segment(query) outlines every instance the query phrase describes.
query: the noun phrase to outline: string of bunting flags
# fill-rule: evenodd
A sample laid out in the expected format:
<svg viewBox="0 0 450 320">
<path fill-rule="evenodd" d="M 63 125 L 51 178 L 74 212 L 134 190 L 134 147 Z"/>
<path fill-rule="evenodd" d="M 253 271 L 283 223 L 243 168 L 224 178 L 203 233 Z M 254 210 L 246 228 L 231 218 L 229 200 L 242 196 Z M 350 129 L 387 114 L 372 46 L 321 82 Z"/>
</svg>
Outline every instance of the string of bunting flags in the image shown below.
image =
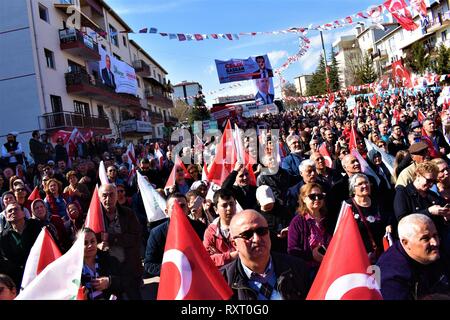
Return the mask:
<svg viewBox="0 0 450 320">
<path fill-rule="evenodd" d="M 131 31 L 120 31 L 120 33 L 158 34 L 170 40 L 189 41 L 200 41 L 208 39 L 215 39 L 238 40 L 242 36 L 274 35 L 296 33 L 304 33 L 309 30 L 315 30 L 322 31 L 345 27 L 365 21 L 370 21 L 374 24 L 383 29 L 382 23 L 385 16 L 389 14 L 394 16 L 406 30 L 414 30 L 417 26 L 412 19 L 411 13 L 408 9 L 404 0 L 385 0 L 383 4 L 373 5 L 366 9 L 355 13 L 351 15 L 322 24 L 311 24 L 306 27 L 293 27 L 286 29 L 271 31 L 217 33 L 210 33 L 206 34 L 200 33 L 187 33 L 179 32 L 175 33 L 165 32 L 158 32 L 158 28 L 154 27 L 144 27 L 137 32 Z M 413 6 L 414 11 L 420 10 Z"/>
</svg>

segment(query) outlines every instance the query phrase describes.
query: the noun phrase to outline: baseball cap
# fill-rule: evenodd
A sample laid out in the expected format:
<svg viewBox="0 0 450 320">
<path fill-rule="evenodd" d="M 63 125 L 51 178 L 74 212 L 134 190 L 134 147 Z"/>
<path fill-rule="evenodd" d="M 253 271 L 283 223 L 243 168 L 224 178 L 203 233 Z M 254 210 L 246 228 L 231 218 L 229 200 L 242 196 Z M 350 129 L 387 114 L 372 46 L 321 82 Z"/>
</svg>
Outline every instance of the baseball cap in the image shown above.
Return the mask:
<svg viewBox="0 0 450 320">
<path fill-rule="evenodd" d="M 259 187 L 258 187 L 256 191 L 256 197 L 260 205 L 263 206 L 270 203 L 275 203 L 275 197 L 274 197 L 272 189 L 268 186 L 267 185 L 263 185 Z"/>
</svg>

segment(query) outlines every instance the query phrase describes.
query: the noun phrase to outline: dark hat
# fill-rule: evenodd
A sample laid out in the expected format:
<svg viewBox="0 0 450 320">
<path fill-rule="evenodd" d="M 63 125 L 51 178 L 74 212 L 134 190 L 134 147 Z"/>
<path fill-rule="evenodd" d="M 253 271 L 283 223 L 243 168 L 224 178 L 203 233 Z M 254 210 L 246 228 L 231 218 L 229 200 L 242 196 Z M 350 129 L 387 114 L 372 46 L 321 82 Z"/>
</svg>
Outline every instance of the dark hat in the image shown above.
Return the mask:
<svg viewBox="0 0 450 320">
<path fill-rule="evenodd" d="M 424 142 L 420 141 L 420 142 L 415 143 L 410 146 L 408 150 L 410 153 L 411 154 L 420 154 L 424 151 L 428 149 L 428 145 Z"/>
<path fill-rule="evenodd" d="M 422 126 L 419 121 L 413 121 L 411 124 L 411 130 L 422 127 Z"/>
</svg>

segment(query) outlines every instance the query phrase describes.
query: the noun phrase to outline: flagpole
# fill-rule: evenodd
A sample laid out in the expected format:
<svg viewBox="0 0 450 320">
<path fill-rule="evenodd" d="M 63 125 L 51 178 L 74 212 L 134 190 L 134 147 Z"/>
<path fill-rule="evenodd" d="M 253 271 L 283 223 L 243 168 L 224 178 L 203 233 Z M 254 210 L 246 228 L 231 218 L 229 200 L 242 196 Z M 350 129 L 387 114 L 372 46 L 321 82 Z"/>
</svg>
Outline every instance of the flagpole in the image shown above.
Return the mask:
<svg viewBox="0 0 450 320">
<path fill-rule="evenodd" d="M 327 91 L 329 93 L 331 93 L 330 88 L 330 84 L 328 68 L 327 60 L 326 55 L 325 44 L 324 46 L 323 35 L 322 30 L 318 31 L 320 32 L 321 43 L 322 45 L 323 55 L 325 66 L 326 81 Z"/>
</svg>

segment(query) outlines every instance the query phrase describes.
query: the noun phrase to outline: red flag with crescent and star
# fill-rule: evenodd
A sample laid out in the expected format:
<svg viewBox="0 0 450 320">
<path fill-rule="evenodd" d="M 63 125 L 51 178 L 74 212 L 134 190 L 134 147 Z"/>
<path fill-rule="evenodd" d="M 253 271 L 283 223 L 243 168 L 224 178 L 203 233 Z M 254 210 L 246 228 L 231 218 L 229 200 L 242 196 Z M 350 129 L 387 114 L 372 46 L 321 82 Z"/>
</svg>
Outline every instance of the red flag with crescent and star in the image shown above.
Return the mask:
<svg viewBox="0 0 450 320">
<path fill-rule="evenodd" d="M 395 80 L 395 83 L 399 82 L 402 86 L 412 88 L 411 74 L 410 73 L 403 64 L 401 60 L 399 60 L 392 63 L 392 74 Z"/>
<path fill-rule="evenodd" d="M 398 22 L 405 30 L 412 31 L 418 28 L 418 25 L 414 21 L 411 12 L 408 10 L 406 2 L 403 0 L 384 0 L 384 5 L 387 9 Z"/>
<path fill-rule="evenodd" d="M 379 273 L 374 274 L 370 271 L 376 269 L 370 265 L 367 253 L 360 234 L 351 206 L 344 203 L 338 221 L 337 227 L 306 299 L 309 300 L 382 300 L 382 296 L 379 288 Z"/>
<path fill-rule="evenodd" d="M 175 200 L 174 207 L 174 211 L 171 216 L 163 258 L 161 267 L 160 280 L 157 297 L 158 300 L 226 300 L 230 299 L 233 293 L 232 291 L 210 257 L 179 204 Z"/>
</svg>

